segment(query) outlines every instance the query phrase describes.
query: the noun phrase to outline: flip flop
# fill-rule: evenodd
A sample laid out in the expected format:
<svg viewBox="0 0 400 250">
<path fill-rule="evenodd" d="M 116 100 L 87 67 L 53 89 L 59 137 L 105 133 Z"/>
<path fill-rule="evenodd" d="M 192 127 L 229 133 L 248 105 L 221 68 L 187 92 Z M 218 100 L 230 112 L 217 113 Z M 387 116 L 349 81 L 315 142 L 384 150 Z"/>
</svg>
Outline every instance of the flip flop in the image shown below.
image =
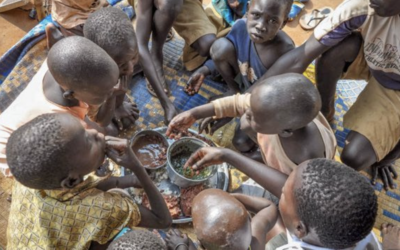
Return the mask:
<svg viewBox="0 0 400 250">
<path fill-rule="evenodd" d="M 333 9 L 329 7 L 324 7 L 320 9 L 314 9 L 310 14 L 306 14 L 301 17 L 299 21 L 300 25 L 303 29 L 308 30 L 314 29 L 317 25 L 331 13 L 333 12 Z"/>
</svg>

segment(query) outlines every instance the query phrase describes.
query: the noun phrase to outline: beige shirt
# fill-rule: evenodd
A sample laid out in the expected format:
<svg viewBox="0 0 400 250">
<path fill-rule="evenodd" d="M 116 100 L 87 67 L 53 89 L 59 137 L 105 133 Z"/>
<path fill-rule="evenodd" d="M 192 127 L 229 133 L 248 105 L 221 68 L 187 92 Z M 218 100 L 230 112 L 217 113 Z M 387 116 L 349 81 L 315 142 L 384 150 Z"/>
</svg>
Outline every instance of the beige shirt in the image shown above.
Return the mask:
<svg viewBox="0 0 400 250">
<path fill-rule="evenodd" d="M 293 169 L 297 166 L 286 154 L 281 144 L 279 135 L 275 134 L 270 135 L 257 133 L 257 139 L 264 161 L 267 165 L 284 173 L 289 175 Z M 214 106 L 216 116 L 214 118 L 233 117 L 242 116 L 249 107 L 250 109 L 250 100 L 251 94 L 247 93 L 243 95 L 238 94 L 234 96 L 218 99 L 212 102 Z M 316 136 L 321 136 L 322 139 L 325 146 L 325 157 L 328 159 L 334 159 L 336 151 L 336 139 L 332 130 L 327 121 L 320 112 L 313 121 L 317 127 L 319 132 Z"/>
<path fill-rule="evenodd" d="M 344 0 L 335 10 L 330 16 L 326 18 L 318 25 L 314 31 L 315 38 L 321 43 L 328 46 L 335 46 L 348 36 L 354 31 L 361 31 L 364 42 L 363 47 L 365 59 L 374 77 L 380 84 L 389 89 L 400 90 L 400 16 L 398 15 L 387 17 L 378 16 L 370 6 L 370 0 Z"/>
<path fill-rule="evenodd" d="M 84 103 L 80 102 L 80 106 L 74 107 L 64 107 L 51 102 L 44 96 L 43 89 L 43 79 L 47 70 L 48 72 L 47 59 L 27 86 L 14 101 L 0 116 L 0 170 L 5 176 L 10 177 L 12 176 L 9 170 L 6 159 L 6 144 L 12 132 L 41 114 L 50 113 L 69 113 L 83 120 L 88 111 L 88 105 Z"/>
<path fill-rule="evenodd" d="M 52 16 L 54 20 L 66 29 L 70 29 L 81 24 L 85 23 L 89 15 L 99 9 L 105 7 L 109 5 L 107 0 L 53 0 L 52 9 Z"/>
</svg>

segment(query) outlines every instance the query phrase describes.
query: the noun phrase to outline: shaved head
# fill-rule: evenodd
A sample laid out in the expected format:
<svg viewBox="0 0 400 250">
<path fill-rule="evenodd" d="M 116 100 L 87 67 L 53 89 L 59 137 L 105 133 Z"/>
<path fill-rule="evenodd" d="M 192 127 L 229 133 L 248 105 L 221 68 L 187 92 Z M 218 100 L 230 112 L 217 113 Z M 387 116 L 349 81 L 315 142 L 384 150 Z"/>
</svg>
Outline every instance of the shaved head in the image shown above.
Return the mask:
<svg viewBox="0 0 400 250">
<path fill-rule="evenodd" d="M 118 66 L 107 53 L 93 42 L 83 37 L 75 36 L 62 39 L 53 46 L 49 52 L 47 61 L 49 69 L 55 80 L 61 85 L 67 87 L 73 87 L 88 88 L 98 84 L 106 79 L 112 82 L 114 87 L 118 80 Z"/>
<path fill-rule="evenodd" d="M 236 198 L 221 190 L 217 189 L 207 189 L 198 194 L 193 201 L 192 208 L 192 215 L 194 228 L 198 238 L 206 249 L 228 249 L 233 250 L 246 249 L 250 246 L 252 237 L 251 232 L 251 226 L 249 214 L 243 204 L 239 202 Z"/>
<path fill-rule="evenodd" d="M 319 93 L 315 86 L 306 77 L 301 74 L 290 73 L 269 78 L 252 91 L 251 100 L 251 109 L 258 132 L 266 134 L 276 134 L 284 130 L 294 130 L 305 127 L 309 123 L 317 116 L 321 106 L 321 101 Z"/>
</svg>

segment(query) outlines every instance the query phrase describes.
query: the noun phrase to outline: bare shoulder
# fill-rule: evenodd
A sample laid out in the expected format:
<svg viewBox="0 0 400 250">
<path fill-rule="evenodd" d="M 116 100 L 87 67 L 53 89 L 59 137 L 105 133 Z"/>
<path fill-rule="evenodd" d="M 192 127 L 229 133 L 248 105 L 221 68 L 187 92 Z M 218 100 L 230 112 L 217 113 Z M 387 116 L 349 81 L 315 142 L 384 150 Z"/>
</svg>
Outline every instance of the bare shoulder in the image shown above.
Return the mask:
<svg viewBox="0 0 400 250">
<path fill-rule="evenodd" d="M 295 48 L 295 45 L 293 41 L 289 35 L 285 32 L 281 30 L 280 30 L 277 35 L 276 38 L 276 44 L 282 54 L 283 54 Z"/>
</svg>

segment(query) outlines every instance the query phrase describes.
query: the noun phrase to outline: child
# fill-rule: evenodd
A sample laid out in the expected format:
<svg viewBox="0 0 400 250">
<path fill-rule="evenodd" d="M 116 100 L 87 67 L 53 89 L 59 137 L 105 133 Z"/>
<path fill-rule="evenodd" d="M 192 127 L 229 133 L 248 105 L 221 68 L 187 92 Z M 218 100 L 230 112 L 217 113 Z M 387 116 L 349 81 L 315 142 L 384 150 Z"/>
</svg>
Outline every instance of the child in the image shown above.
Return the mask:
<svg viewBox="0 0 400 250">
<path fill-rule="evenodd" d="M 85 24 L 83 31 L 85 37 L 92 41 L 106 51 L 111 58 L 116 62 L 119 68 L 120 78 L 120 84 L 123 86 L 122 93 L 116 97 L 116 107 L 114 115 L 114 120 L 119 130 L 122 130 L 129 127 L 134 124 L 139 115 L 139 111 L 136 105 L 130 102 L 124 101 L 129 81 L 134 73 L 134 67 L 138 67 L 139 57 L 136 35 L 131 22 L 127 16 L 122 10 L 115 8 L 103 8 L 90 15 Z"/>
<path fill-rule="evenodd" d="M 180 11 L 181 5 L 181 1 L 166 1 L 144 0 L 139 0 L 137 8 L 137 28 L 138 26 L 137 32 L 140 60 L 145 75 L 149 82 L 148 86 L 150 93 L 154 90 L 154 94 L 158 98 L 164 110 L 165 123 L 168 124 L 177 113 L 177 111 L 172 102 L 168 98 L 167 94 L 169 93 L 168 87 L 166 83 L 163 68 L 163 46 L 169 31 L 175 18 Z M 150 34 L 152 37 L 152 42 L 151 53 L 149 49 L 148 44 L 150 39 Z"/>
<path fill-rule="evenodd" d="M 91 127 L 106 127 L 110 122 L 115 102 L 115 95 L 118 94 L 119 88 L 112 89 L 116 86 L 118 79 L 118 68 L 114 61 L 108 56 L 106 52 L 90 41 L 82 37 L 75 36 L 60 40 L 49 52 L 48 57 L 26 88 L 0 116 L 0 169 L 7 176 L 11 176 L 7 164 L 5 152 L 5 146 L 11 133 L 40 114 L 65 112 L 73 115 L 83 120 L 90 110 L 94 110 L 97 115 L 91 117 L 95 122 L 85 119 Z"/>
<path fill-rule="evenodd" d="M 371 249 L 378 250 L 382 249 L 372 230 L 377 213 L 377 198 L 372 187 L 367 182 L 364 177 L 345 165 L 328 159 L 314 159 L 300 164 L 288 177 L 278 172 L 273 179 L 265 173 L 260 176 L 264 179 L 263 183 L 272 182 L 280 200 L 279 206 L 281 216 L 286 228 L 287 232 L 276 235 L 264 246 L 262 241 L 258 241 L 259 245 L 253 245 L 253 239 L 251 243 L 251 249 L 281 250 L 292 249 L 324 250 L 333 249 L 349 249 L 360 250 Z M 204 210 L 194 210 L 193 219 L 195 224 L 196 213 L 206 218 L 215 215 L 221 218 L 221 222 L 226 220 L 233 224 L 235 222 L 239 223 L 236 218 L 225 212 L 224 203 L 220 202 L 213 203 L 214 207 L 208 206 L 209 199 L 199 196 L 195 198 L 195 206 L 201 205 Z M 196 225 L 196 235 L 209 234 L 207 226 L 199 229 Z M 220 231 L 227 230 L 222 222 L 214 224 Z M 243 237 L 254 235 L 252 230 L 241 231 Z M 220 237 L 210 238 L 215 245 L 219 244 Z M 257 216 L 252 218 L 251 223 L 261 222 Z M 246 169 L 257 169 L 253 166 L 245 165 Z M 221 247 L 209 248 L 210 249 L 229 249 Z M 259 168 L 257 173 L 262 173 L 263 169 Z M 236 249 L 248 249 L 246 247 Z"/>
<path fill-rule="evenodd" d="M 328 123 L 319 112 L 320 106 L 320 99 L 318 91 L 308 79 L 299 74 L 287 74 L 265 79 L 252 94 L 238 95 L 219 99 L 208 104 L 197 107 L 178 115 L 170 124 L 166 133 L 170 135 L 176 132 L 185 132 L 198 119 L 213 116 L 217 118 L 243 116 L 241 120 L 241 128 L 245 130 L 251 130 L 257 133 L 257 139 L 265 164 L 288 175 L 302 162 L 315 158 L 322 158 L 333 159 L 336 151 L 336 141 L 333 133 Z M 244 159 L 248 157 L 240 156 Z"/>
<path fill-rule="evenodd" d="M 129 232 L 112 242 L 107 249 L 110 250 L 168 250 L 162 240 L 153 233 L 147 230 L 138 230 L 136 229 L 130 232 Z"/>
<path fill-rule="evenodd" d="M 247 19 L 240 19 L 236 21 L 226 38 L 221 38 L 215 41 L 211 48 L 211 56 L 219 73 L 222 75 L 229 88 L 230 93 L 244 92 L 268 70 L 279 57 L 294 48 L 294 44 L 290 37 L 282 30 L 287 21 L 287 17 L 292 5 L 293 0 L 253 0 L 250 4 L 247 16 Z M 196 81 L 188 84 L 187 91 L 191 94 L 197 93 L 203 81 Z M 207 66 L 203 66 L 196 72 L 204 76 L 211 72 Z"/>
<path fill-rule="evenodd" d="M 322 103 L 321 111 L 329 121 L 333 120 L 335 111 L 334 107 L 336 86 L 337 81 L 342 77 L 348 79 L 366 79 L 368 83 L 344 117 L 344 126 L 350 130 L 347 136 L 341 157 L 342 162 L 359 171 L 367 169 L 372 170 L 373 174 L 372 182 L 374 185 L 379 172 L 385 189 L 395 188 L 393 178 L 397 178 L 397 174 L 392 165 L 394 161 L 400 157 L 400 94 L 400 51 L 400 1 L 392 0 L 344 0 L 331 15 L 326 18 L 315 28 L 314 33 L 303 45 L 282 56 L 266 74 L 264 78 L 290 72 L 302 73 L 313 60 L 318 58 L 316 75 L 317 85 L 321 95 Z"/>
<path fill-rule="evenodd" d="M 278 58 L 295 47 L 293 42 L 289 36 L 282 30 L 287 21 L 287 17 L 292 5 L 293 0 L 253 0 L 250 4 L 247 16 L 247 19 L 241 19 L 236 21 L 226 38 L 221 38 L 215 41 L 211 48 L 211 56 L 216 68 L 227 84 L 229 88 L 228 93 L 242 93 L 248 90 L 272 65 Z M 251 156 L 257 155 L 256 144 L 237 127 L 235 131 L 235 135 L 232 142 L 235 148 L 241 152 Z M 190 81 L 186 90 L 191 94 L 197 93 L 202 83 L 201 76 L 198 82 Z M 201 74 L 211 72 L 208 67 L 209 63 L 197 70 Z M 214 131 L 222 125 L 217 126 L 212 126 Z"/>
<path fill-rule="evenodd" d="M 193 201 L 192 210 L 193 216 L 193 225 L 195 233 L 202 246 L 206 249 L 217 249 L 242 250 L 249 249 L 256 250 L 265 248 L 266 240 L 266 235 L 270 229 L 274 226 L 278 216 L 277 208 L 272 202 L 265 199 L 238 194 L 230 194 L 218 189 L 207 189 L 198 194 Z M 179 231 L 172 231 L 166 238 L 168 249 L 196 249 L 193 243 L 189 238 L 180 236 Z M 256 214 L 251 218 L 249 212 Z M 180 244 L 181 248 L 177 248 Z"/>
<path fill-rule="evenodd" d="M 23 125 L 12 134 L 7 145 L 7 158 L 12 173 L 16 180 L 13 190 L 13 200 L 10 211 L 7 236 L 9 249 L 89 249 L 91 243 L 105 244 L 112 239 L 125 227 L 135 227 L 166 228 L 171 225 L 172 220 L 163 198 L 130 148 L 127 140 L 112 137 L 106 138 L 95 130 L 87 130 L 82 126 L 82 121 L 69 114 L 44 114 Z M 105 157 L 105 153 L 113 160 L 129 169 L 136 175 L 149 198 L 153 210 L 149 210 L 140 205 L 136 205 L 126 191 L 119 189 L 134 186 L 127 178 L 120 178 L 125 181 L 113 181 L 113 186 L 107 183 L 110 172 L 103 178 L 91 173 L 98 170 Z M 112 189 L 106 192 L 110 186 L 117 189 Z"/>
</svg>

